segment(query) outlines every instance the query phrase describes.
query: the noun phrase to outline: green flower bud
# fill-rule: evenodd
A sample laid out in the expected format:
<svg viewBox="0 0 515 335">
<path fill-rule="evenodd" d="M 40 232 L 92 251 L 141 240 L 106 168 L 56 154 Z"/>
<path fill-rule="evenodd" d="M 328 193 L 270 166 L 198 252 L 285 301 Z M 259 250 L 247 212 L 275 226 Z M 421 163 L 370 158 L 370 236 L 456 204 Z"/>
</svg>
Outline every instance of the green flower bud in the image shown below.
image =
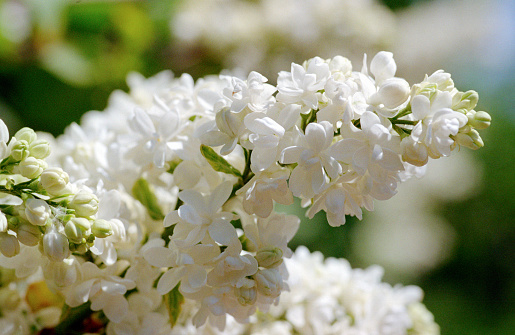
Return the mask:
<svg viewBox="0 0 515 335">
<path fill-rule="evenodd" d="M 77 243 L 75 244 L 80 244 L 84 242 L 85 241 L 83 237 L 83 232 L 78 225 L 74 224 L 73 220 L 71 220 L 66 223 L 64 230 L 65 234 L 70 242 Z"/>
<path fill-rule="evenodd" d="M 60 168 L 50 168 L 43 171 L 40 176 L 40 183 L 43 189 L 44 189 L 50 194 L 54 195 L 58 195 L 64 191 L 69 181 L 69 175 Z"/>
<path fill-rule="evenodd" d="M 25 159 L 29 156 L 29 145 L 27 141 L 23 140 L 17 140 L 19 141 L 15 142 L 11 149 L 11 157 L 16 161 L 21 161 Z"/>
<path fill-rule="evenodd" d="M 30 179 L 34 179 L 40 176 L 41 174 L 48 166 L 46 162 L 40 159 L 33 157 L 27 157 L 25 160 L 21 161 L 17 168 L 20 174 L 25 177 Z"/>
<path fill-rule="evenodd" d="M 20 295 L 18 291 L 16 290 L 11 289 L 7 287 L 4 287 L 0 289 L 0 310 L 5 311 L 12 311 L 16 309 L 19 305 L 21 301 Z"/>
<path fill-rule="evenodd" d="M 460 92 L 454 95 L 452 105 L 452 109 L 456 110 L 463 109 L 467 110 L 471 110 L 475 108 L 479 99 L 478 94 L 476 91 L 470 90 L 471 91 L 464 92 Z"/>
<path fill-rule="evenodd" d="M 29 144 L 36 140 L 37 139 L 37 135 L 32 128 L 25 127 L 19 130 L 18 130 L 14 136 L 18 141 L 22 140 L 27 142 Z"/>
<path fill-rule="evenodd" d="M 276 247 L 271 247 L 269 248 L 262 248 L 257 252 L 255 257 L 260 267 L 271 268 L 278 266 L 283 262 L 283 257 L 282 259 L 283 254 L 282 250 Z"/>
<path fill-rule="evenodd" d="M 16 255 L 20 252 L 20 246 L 19 242 L 15 236 L 7 233 L 0 233 L 0 252 L 6 257 L 12 257 Z"/>
<path fill-rule="evenodd" d="M 72 200 L 69 204 L 68 207 L 75 210 L 75 215 L 83 217 L 88 217 L 93 215 L 97 213 L 98 209 L 98 198 L 93 194 L 84 190 L 81 190 L 74 196 Z"/>
<path fill-rule="evenodd" d="M 478 132 L 474 129 L 467 133 L 459 133 L 454 137 L 455 141 L 458 145 L 464 146 L 471 149 L 475 150 L 480 148 L 484 146 L 484 143 Z"/>
<path fill-rule="evenodd" d="M 254 286 L 249 288 L 245 287 L 235 288 L 235 294 L 239 303 L 243 306 L 253 305 L 256 301 L 257 299 L 257 288 Z"/>
<path fill-rule="evenodd" d="M 93 222 L 93 223 L 91 227 L 92 234 L 96 237 L 100 238 L 104 238 L 109 236 L 112 235 L 113 231 L 110 222 L 102 219 L 98 219 Z"/>
<path fill-rule="evenodd" d="M 30 154 L 31 156 L 39 159 L 43 159 L 49 156 L 50 154 L 50 144 L 45 140 L 37 140 L 31 143 L 30 142 L 29 148 Z"/>
<path fill-rule="evenodd" d="M 262 294 L 269 297 L 275 297 L 279 296 L 283 287 L 283 283 L 282 278 L 279 272 L 275 269 L 260 269 L 253 277 L 257 284 L 257 290 Z"/>
<path fill-rule="evenodd" d="M 468 123 L 473 127 L 480 130 L 485 129 L 489 127 L 491 123 L 491 116 L 487 113 L 483 111 L 471 111 L 471 112 L 467 114 L 469 120 Z"/>
</svg>

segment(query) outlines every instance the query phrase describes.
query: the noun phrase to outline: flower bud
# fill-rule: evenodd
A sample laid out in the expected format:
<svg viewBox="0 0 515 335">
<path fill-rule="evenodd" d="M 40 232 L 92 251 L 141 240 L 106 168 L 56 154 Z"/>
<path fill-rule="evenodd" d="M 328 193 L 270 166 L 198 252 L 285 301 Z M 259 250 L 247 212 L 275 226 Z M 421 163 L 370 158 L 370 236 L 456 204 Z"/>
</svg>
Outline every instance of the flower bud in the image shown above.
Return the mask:
<svg viewBox="0 0 515 335">
<path fill-rule="evenodd" d="M 377 84 L 379 84 L 384 80 L 391 78 L 395 75 L 397 68 L 396 64 L 393 58 L 393 53 L 385 51 L 381 51 L 375 55 L 371 62 L 370 67 L 370 72 L 373 74 Z"/>
<path fill-rule="evenodd" d="M 40 180 L 41 185 L 48 193 L 52 194 L 57 195 L 64 190 L 69 181 L 69 175 L 60 168 L 50 168 L 45 170 L 41 173 Z"/>
<path fill-rule="evenodd" d="M 4 213 L 0 211 L 0 233 L 5 232 L 7 231 L 9 226 L 8 223 L 7 218 Z"/>
<path fill-rule="evenodd" d="M 23 222 L 17 227 L 16 231 L 19 242 L 25 245 L 30 246 L 34 246 L 38 244 L 40 240 L 42 234 L 38 227 L 38 226 L 33 225 L 28 222 L 23 220 Z"/>
<path fill-rule="evenodd" d="M 69 241 L 74 243 L 79 244 L 83 243 L 85 241 L 83 237 L 83 232 L 80 228 L 80 227 L 74 224 L 73 220 L 71 220 L 66 223 L 64 230 L 64 232 Z"/>
<path fill-rule="evenodd" d="M 33 142 L 29 145 L 30 156 L 40 159 L 44 159 L 50 155 L 50 144 L 45 140 L 40 139 L 42 140 L 37 140 Z"/>
<path fill-rule="evenodd" d="M 25 201 L 25 215 L 27 219 L 30 223 L 34 225 L 41 226 L 45 225 L 51 214 L 51 210 L 48 204 L 44 201 L 39 199 L 30 198 Z"/>
<path fill-rule="evenodd" d="M 342 56 L 337 56 L 333 58 L 332 58 L 329 63 L 329 67 L 331 72 L 340 72 L 344 75 L 350 75 L 352 71 L 352 65 L 350 60 Z"/>
<path fill-rule="evenodd" d="M 452 109 L 455 110 L 464 109 L 468 111 L 473 109 L 476 107 L 479 97 L 478 98 L 478 93 L 476 91 L 470 90 L 471 91 L 464 92 L 460 92 L 454 95 L 453 98 L 452 105 Z"/>
<path fill-rule="evenodd" d="M 43 247 L 43 253 L 52 261 L 57 262 L 61 262 L 66 258 L 70 256 L 69 242 L 66 236 L 60 233 L 52 226 L 45 234 L 42 239 Z"/>
<path fill-rule="evenodd" d="M 276 247 L 270 247 L 268 248 L 262 248 L 257 252 L 255 257 L 260 267 L 271 268 L 276 267 L 283 262 L 283 253 L 281 249 Z"/>
<path fill-rule="evenodd" d="M 231 112 L 230 108 L 224 108 L 217 113 L 215 119 L 219 130 L 224 133 L 232 137 L 236 136 L 240 133 L 240 129 L 243 125 L 243 122 L 240 117 L 237 116 L 237 113 Z"/>
<path fill-rule="evenodd" d="M 478 132 L 474 129 L 473 129 L 467 133 L 458 133 L 454 138 L 456 143 L 462 146 L 475 150 L 480 148 L 484 146 L 484 143 Z"/>
<path fill-rule="evenodd" d="M 491 116 L 487 113 L 483 111 L 471 111 L 471 112 L 467 114 L 468 120 L 468 124 L 475 128 L 480 130 L 485 129 L 489 127 L 491 123 Z"/>
<path fill-rule="evenodd" d="M 7 233 L 0 233 L 0 252 L 6 257 L 12 257 L 16 255 L 20 252 L 20 246 L 19 242 L 15 236 Z"/>
<path fill-rule="evenodd" d="M 254 286 L 249 288 L 245 287 L 235 288 L 235 294 L 239 303 L 243 306 L 253 305 L 256 302 L 257 298 L 257 290 L 256 286 Z"/>
<path fill-rule="evenodd" d="M 25 160 L 21 161 L 17 168 L 20 174 L 25 177 L 30 179 L 34 179 L 40 176 L 42 172 L 46 169 L 48 165 L 45 161 L 38 159 L 34 157 L 27 157 Z"/>
<path fill-rule="evenodd" d="M 83 217 L 88 217 L 93 215 L 97 213 L 98 209 L 98 198 L 93 194 L 85 190 L 81 190 L 75 195 L 69 204 L 68 207 L 75 210 L 75 215 Z"/>
<path fill-rule="evenodd" d="M 401 142 L 402 159 L 403 161 L 419 167 L 426 165 L 428 162 L 428 151 L 426 146 L 415 141 L 410 137 L 405 137 Z"/>
<path fill-rule="evenodd" d="M 16 161 L 21 161 L 25 159 L 29 156 L 29 146 L 26 140 L 19 140 L 18 141 L 14 143 L 11 149 L 11 157 Z"/>
<path fill-rule="evenodd" d="M 282 278 L 280 274 L 277 269 L 260 269 L 253 277 L 257 284 L 257 290 L 263 295 L 271 297 L 275 297 L 279 296 L 283 287 L 283 283 Z"/>
<path fill-rule="evenodd" d="M 7 287 L 4 287 L 0 289 L 0 310 L 3 311 L 12 311 L 16 309 L 19 305 L 21 301 L 20 295 L 19 294 L 17 290 L 14 290 Z"/>
<path fill-rule="evenodd" d="M 92 234 L 96 237 L 100 238 L 104 238 L 110 236 L 113 232 L 110 222 L 102 219 L 98 219 L 94 221 L 92 226 L 91 227 Z"/>
<path fill-rule="evenodd" d="M 397 107 L 406 101 L 409 97 L 410 89 L 408 82 L 406 80 L 399 78 L 389 78 L 383 82 L 379 88 L 377 93 L 373 94 L 370 99 L 372 104 L 383 104 L 387 108 L 392 109 Z"/>
<path fill-rule="evenodd" d="M 37 139 L 37 135 L 32 128 L 24 127 L 16 132 L 14 136 L 18 141 L 22 140 L 27 142 L 29 144 L 36 140 Z"/>
</svg>

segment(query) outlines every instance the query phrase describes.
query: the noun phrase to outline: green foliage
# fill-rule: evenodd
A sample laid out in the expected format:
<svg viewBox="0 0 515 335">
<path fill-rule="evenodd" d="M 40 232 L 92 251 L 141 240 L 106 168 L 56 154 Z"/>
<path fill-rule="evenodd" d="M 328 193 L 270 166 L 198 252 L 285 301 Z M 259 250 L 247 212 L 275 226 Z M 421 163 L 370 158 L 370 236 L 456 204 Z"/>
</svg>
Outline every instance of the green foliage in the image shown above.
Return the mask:
<svg viewBox="0 0 515 335">
<path fill-rule="evenodd" d="M 202 144 L 200 149 L 202 154 L 213 168 L 215 171 L 222 172 L 227 174 L 231 174 L 239 178 L 242 178 L 242 174 L 222 157 L 218 154 L 210 147 Z"/>
<path fill-rule="evenodd" d="M 150 217 L 155 220 L 163 220 L 165 216 L 162 211 L 159 205 L 157 198 L 155 194 L 148 183 L 143 177 L 137 180 L 132 189 L 133 196 L 143 204 L 147 211 Z"/>
<path fill-rule="evenodd" d="M 179 316 L 182 309 L 182 305 L 185 300 L 183 296 L 179 291 L 180 282 L 170 292 L 165 295 L 165 303 L 168 311 L 171 327 L 173 327 L 177 321 Z"/>
</svg>

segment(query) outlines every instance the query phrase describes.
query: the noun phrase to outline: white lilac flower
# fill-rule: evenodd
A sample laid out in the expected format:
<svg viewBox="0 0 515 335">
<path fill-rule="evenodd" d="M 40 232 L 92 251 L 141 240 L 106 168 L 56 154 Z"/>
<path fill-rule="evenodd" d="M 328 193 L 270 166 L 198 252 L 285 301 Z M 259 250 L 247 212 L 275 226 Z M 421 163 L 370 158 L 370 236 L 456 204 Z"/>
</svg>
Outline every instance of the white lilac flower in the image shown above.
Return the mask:
<svg viewBox="0 0 515 335">
<path fill-rule="evenodd" d="M 161 277 L 157 285 L 157 291 L 161 294 L 165 294 L 172 290 L 180 281 L 180 288 L 182 292 L 189 293 L 197 292 L 207 285 L 207 271 L 209 267 L 205 266 L 221 253 L 218 246 L 206 244 L 199 244 L 186 248 L 179 248 L 173 240 L 165 248 L 163 240 L 161 245 L 157 244 L 150 247 L 144 251 L 143 256 L 148 263 L 156 267 L 169 268 Z"/>
<path fill-rule="evenodd" d="M 328 178 L 335 179 L 342 173 L 342 167 L 332 155 L 331 146 L 334 134 L 332 125 L 328 121 L 323 121 L 319 123 L 311 123 L 307 125 L 305 134 L 299 133 L 299 137 L 298 144 L 284 149 L 281 154 L 281 163 L 286 164 L 297 163 L 290 176 L 289 186 L 294 196 L 302 196 L 309 198 L 321 192 L 326 183 Z"/>
<path fill-rule="evenodd" d="M 274 205 L 274 201 L 284 205 L 291 205 L 293 202 L 293 195 L 288 187 L 287 180 L 289 176 L 289 171 L 276 165 L 266 170 L 258 173 L 241 188 L 237 191 L 237 195 L 242 195 L 242 203 L 243 207 L 248 214 L 255 214 L 260 217 L 265 218 L 272 213 Z"/>
<path fill-rule="evenodd" d="M 315 214 L 321 210 L 325 210 L 328 223 L 332 226 L 339 226 L 344 224 L 346 220 L 345 215 L 355 216 L 361 220 L 362 218 L 362 207 L 372 212 L 373 208 L 373 200 L 370 195 L 363 195 L 355 181 L 357 177 L 355 174 L 347 173 L 340 178 L 320 194 L 314 197 L 313 203 L 306 214 L 308 218 L 313 218 Z"/>
<path fill-rule="evenodd" d="M 248 324 L 245 330 L 249 333 L 266 333 L 272 329 L 291 329 L 288 333 L 311 334 L 406 334 L 415 329 L 431 329 L 430 334 L 438 334 L 438 328 L 429 312 L 420 310 L 422 295 L 420 288 L 413 286 L 394 286 L 381 282 L 382 270 L 378 265 L 364 270 L 351 268 L 348 262 L 342 259 L 328 259 L 324 261 L 321 253 L 310 253 L 305 247 L 299 247 L 291 259 L 285 260 L 290 274 L 288 281 L 289 291 L 282 294 L 279 303 L 266 314 L 259 316 Z"/>
<path fill-rule="evenodd" d="M 369 176 L 372 182 L 379 184 L 386 184 L 391 183 L 391 178 L 397 176 L 398 172 L 402 171 L 404 167 L 397 152 L 399 145 L 399 138 L 392 135 L 386 127 L 382 125 L 378 116 L 371 112 L 367 111 L 362 116 L 360 120 L 361 126 L 361 130 L 357 128 L 352 124 L 348 125 L 348 133 L 343 134 L 344 138 L 335 144 L 332 151 L 333 155 L 340 161 L 348 165 L 361 176 Z"/>
<path fill-rule="evenodd" d="M 451 107 L 452 101 L 452 97 L 451 93 L 445 91 L 436 93 L 435 97 L 431 100 L 424 95 L 417 95 L 413 97 L 411 102 L 413 117 L 420 121 L 413 129 L 409 138 L 403 141 L 409 141 L 407 147 L 419 153 L 420 157 L 407 161 L 415 163 L 428 161 L 426 155 L 432 158 L 438 158 L 444 156 L 449 156 L 453 147 L 454 139 L 450 137 L 457 135 L 460 129 L 466 125 L 468 121 L 467 116 L 462 113 L 454 111 Z M 409 159 L 415 155 L 405 155 Z M 417 150 L 417 146 L 424 146 Z"/>
<path fill-rule="evenodd" d="M 124 295 L 129 290 L 135 287 L 135 283 L 131 280 L 125 279 L 118 276 L 122 264 L 117 264 L 101 269 L 91 262 L 86 262 L 81 265 L 81 278 L 73 285 L 69 287 L 63 292 L 66 298 L 66 304 L 72 307 L 76 307 L 88 301 L 91 301 L 91 309 L 95 311 L 102 310 L 108 319 L 114 322 L 120 322 L 128 312 L 128 303 Z"/>
<path fill-rule="evenodd" d="M 235 239 L 237 239 L 235 228 L 231 225 L 230 221 L 234 219 L 234 214 L 227 212 L 218 212 L 229 197 L 232 191 L 232 185 L 228 182 L 223 182 L 209 196 L 204 196 L 197 191 L 189 190 L 185 190 L 179 193 L 179 198 L 185 203 L 179 209 L 172 212 L 167 215 L 164 221 L 165 227 L 175 225 L 173 239 L 178 243 L 185 246 L 191 246 L 196 244 L 202 240 L 207 232 L 213 240 L 223 245 L 228 245 Z"/>
<path fill-rule="evenodd" d="M 276 162 L 281 151 L 285 147 L 286 142 L 283 138 L 287 135 L 287 131 L 293 128 L 298 120 L 301 109 L 300 105 L 293 104 L 284 106 L 281 104 L 277 104 L 269 109 L 266 114 L 253 112 L 247 115 L 244 120 L 245 126 L 250 132 L 248 138 L 252 145 L 251 166 L 252 172 L 257 173 L 267 169 Z"/>
<path fill-rule="evenodd" d="M 172 158 L 173 149 L 176 148 L 175 143 L 175 137 L 182 127 L 180 119 L 176 110 L 171 110 L 160 100 L 156 98 L 153 106 L 147 111 L 135 108 L 133 117 L 129 119 L 129 125 L 134 133 L 128 136 L 136 137 L 133 146 L 127 154 L 131 158 L 141 165 L 150 161 L 158 168 L 163 168 L 166 162 Z M 128 142 L 132 139 L 125 137 Z"/>
<path fill-rule="evenodd" d="M 299 104 L 303 106 L 303 111 L 307 112 L 311 109 L 318 109 L 318 91 L 323 89 L 326 82 L 330 76 L 330 72 L 328 64 L 319 57 L 315 57 L 307 62 L 306 68 L 298 64 L 292 63 L 290 72 L 281 71 L 279 74 L 277 88 L 279 92 L 277 96 L 277 100 L 283 102 L 292 104 Z"/>
</svg>

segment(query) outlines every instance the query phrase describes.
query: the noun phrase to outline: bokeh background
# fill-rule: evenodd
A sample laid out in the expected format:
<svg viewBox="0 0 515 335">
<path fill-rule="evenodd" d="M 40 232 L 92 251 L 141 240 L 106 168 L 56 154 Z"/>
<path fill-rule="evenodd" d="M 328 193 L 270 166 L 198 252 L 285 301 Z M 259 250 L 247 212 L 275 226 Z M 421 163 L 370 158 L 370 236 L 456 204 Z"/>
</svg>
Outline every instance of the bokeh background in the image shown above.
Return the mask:
<svg viewBox="0 0 515 335">
<path fill-rule="evenodd" d="M 81 115 L 90 110 L 102 110 L 106 107 L 110 93 L 116 89 L 129 90 L 125 81 L 128 72 L 137 71 L 148 77 L 169 68 L 178 76 L 186 71 L 196 78 L 226 70 L 236 75 L 256 69 L 274 82 L 277 71 L 288 70 L 291 61 L 300 62 L 317 55 L 328 58 L 340 54 L 349 57 L 359 70 L 364 52 L 372 56 L 379 50 L 392 50 L 398 65 L 398 75 L 413 83 L 441 68 L 451 73 L 460 91 L 474 89 L 480 93 L 479 109 L 492 114 L 492 126 L 482 133 L 486 147 L 476 152 L 462 150 L 451 157 L 431 162 L 426 177 L 401 184 L 398 195 L 389 201 L 376 203 L 376 209 L 359 221 L 349 218 L 343 227 L 331 228 L 321 213 L 312 220 L 304 220 L 291 246 L 305 245 L 330 257 L 346 257 L 355 268 L 378 264 L 385 268 L 385 280 L 391 283 L 414 284 L 424 288 L 426 306 L 432 311 L 444 334 L 515 334 L 515 111 L 515 2 L 508 0 L 186 0 L 169 1 L 61 0 L 0 0 L 0 117 L 8 124 L 11 134 L 24 125 L 59 136 L 70 122 L 80 122 Z M 281 210 L 294 211 L 302 218 L 304 211 L 299 206 Z"/>
</svg>

